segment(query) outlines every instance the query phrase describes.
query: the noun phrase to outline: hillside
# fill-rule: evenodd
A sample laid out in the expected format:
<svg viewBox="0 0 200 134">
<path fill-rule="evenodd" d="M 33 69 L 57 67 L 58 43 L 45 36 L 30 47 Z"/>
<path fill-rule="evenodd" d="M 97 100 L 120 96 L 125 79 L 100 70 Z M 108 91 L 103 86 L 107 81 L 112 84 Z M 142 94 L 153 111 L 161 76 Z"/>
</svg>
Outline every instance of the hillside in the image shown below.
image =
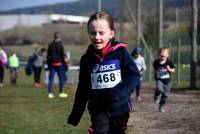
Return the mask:
<svg viewBox="0 0 200 134">
<path fill-rule="evenodd" d="M 97 11 L 98 7 L 98 1 L 96 0 L 79 0 L 81 1 L 74 2 L 60 3 L 52 5 L 37 6 L 33 7 L 26 8 L 22 8 L 10 10 L 8 11 L 0 12 L 0 14 L 19 14 L 23 13 L 28 14 L 43 14 L 54 13 L 65 14 L 82 15 L 90 15 L 91 13 L 92 12 Z M 111 13 L 115 12 L 118 9 L 119 5 L 119 1 L 121 0 L 109 0 L 107 1 L 102 1 L 102 4 L 103 10 L 107 11 Z M 119 12 L 115 13 L 118 14 L 118 13 Z M 116 4 L 113 4 L 114 3 Z"/>
<path fill-rule="evenodd" d="M 20 8 L 7 11 L 4 11 L 0 12 L 0 14 L 23 14 L 21 13 L 28 14 L 45 14 L 54 13 L 65 14 L 82 15 L 86 15 L 88 16 L 93 12 L 97 11 L 98 7 L 98 1 L 96 0 L 79 0 L 81 1 L 62 3 L 55 4 L 53 5 L 49 5 L 37 6 L 25 8 Z M 102 10 L 111 13 L 117 19 L 120 14 L 120 12 L 121 0 L 102 0 Z M 178 7 L 182 8 L 191 6 L 191 2 L 187 0 L 167 0 L 165 1 L 164 2 L 164 8 L 169 8 L 167 7 L 173 8 Z M 142 12 L 148 12 L 151 10 L 156 11 L 157 5 L 157 0 L 151 0 L 151 2 L 148 1 L 150 0 L 142 0 L 142 7 L 144 11 Z M 136 9 L 137 1 L 138 0 L 128 0 L 130 6 L 132 10 Z M 125 10 L 127 9 L 126 7 Z"/>
</svg>

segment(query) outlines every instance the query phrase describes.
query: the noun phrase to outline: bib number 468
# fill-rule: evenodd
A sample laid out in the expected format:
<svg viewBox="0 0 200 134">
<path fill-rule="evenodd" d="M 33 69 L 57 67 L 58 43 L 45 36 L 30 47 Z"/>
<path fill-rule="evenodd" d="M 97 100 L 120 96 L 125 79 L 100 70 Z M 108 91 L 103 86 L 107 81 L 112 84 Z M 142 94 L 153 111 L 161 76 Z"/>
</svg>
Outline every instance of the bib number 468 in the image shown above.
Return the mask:
<svg viewBox="0 0 200 134">
<path fill-rule="evenodd" d="M 119 70 L 114 70 L 116 71 L 107 72 L 99 73 L 95 73 L 91 74 L 92 89 L 100 89 L 111 88 L 118 84 L 121 80 L 121 71 Z"/>
<path fill-rule="evenodd" d="M 115 79 L 115 74 L 113 73 L 109 73 L 111 74 L 102 74 L 104 75 L 99 74 L 99 76 L 97 78 L 97 82 L 101 83 L 104 82 L 106 83 L 111 81 L 115 81 L 116 77 Z"/>
</svg>

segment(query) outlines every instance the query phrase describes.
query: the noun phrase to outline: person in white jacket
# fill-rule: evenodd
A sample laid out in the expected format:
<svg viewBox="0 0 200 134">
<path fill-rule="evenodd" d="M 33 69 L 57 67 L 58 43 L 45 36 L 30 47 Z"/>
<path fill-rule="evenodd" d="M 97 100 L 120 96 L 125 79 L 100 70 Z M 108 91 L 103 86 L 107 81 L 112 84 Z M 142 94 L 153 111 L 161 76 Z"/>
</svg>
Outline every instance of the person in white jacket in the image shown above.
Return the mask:
<svg viewBox="0 0 200 134">
<path fill-rule="evenodd" d="M 3 85 L 4 75 L 4 69 L 8 61 L 7 55 L 3 48 L 3 46 L 1 42 L 0 43 L 0 87 L 4 86 Z"/>
<path fill-rule="evenodd" d="M 142 49 L 139 47 L 135 47 L 133 50 L 132 54 L 131 54 L 133 58 L 133 60 L 137 66 L 139 71 L 140 71 L 141 76 L 140 81 L 136 87 L 136 96 L 138 101 L 141 101 L 140 91 L 141 89 L 141 85 L 143 78 L 144 72 L 146 69 L 145 59 L 144 58 L 141 54 Z"/>
</svg>

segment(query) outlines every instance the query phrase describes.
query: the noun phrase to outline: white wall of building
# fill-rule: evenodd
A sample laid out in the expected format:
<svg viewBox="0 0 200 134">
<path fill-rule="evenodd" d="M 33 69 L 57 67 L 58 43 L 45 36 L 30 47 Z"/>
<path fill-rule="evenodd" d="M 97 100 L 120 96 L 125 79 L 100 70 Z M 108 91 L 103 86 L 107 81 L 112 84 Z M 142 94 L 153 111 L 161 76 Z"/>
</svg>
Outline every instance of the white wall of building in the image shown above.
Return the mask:
<svg viewBox="0 0 200 134">
<path fill-rule="evenodd" d="M 49 14 L 34 15 L 26 14 L 22 14 L 20 15 L 0 15 L 0 31 L 6 30 L 12 28 L 16 26 L 39 26 L 46 23 L 57 22 L 64 22 L 81 23 L 87 23 L 89 17 L 81 16 L 67 15 L 59 14 L 53 14 L 47 15 Z"/>
<path fill-rule="evenodd" d="M 27 15 L 21 14 L 23 15 L 0 15 L 0 31 L 1 31 L 12 28 L 16 26 L 20 26 L 18 25 L 25 26 L 38 26 L 49 22 L 49 15 Z"/>
</svg>

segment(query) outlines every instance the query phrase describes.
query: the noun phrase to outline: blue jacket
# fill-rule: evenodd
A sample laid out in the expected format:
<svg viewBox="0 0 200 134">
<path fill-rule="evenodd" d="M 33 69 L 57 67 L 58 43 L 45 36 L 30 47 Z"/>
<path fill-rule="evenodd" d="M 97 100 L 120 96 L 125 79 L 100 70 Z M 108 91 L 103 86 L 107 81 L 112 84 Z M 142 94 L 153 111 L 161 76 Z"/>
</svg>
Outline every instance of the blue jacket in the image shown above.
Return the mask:
<svg viewBox="0 0 200 134">
<path fill-rule="evenodd" d="M 95 50 L 92 45 L 89 46 L 85 54 L 81 58 L 79 80 L 78 87 L 76 93 L 73 109 L 68 119 L 68 123 L 73 125 L 77 125 L 81 118 L 87 104 L 88 102 L 88 109 L 91 117 L 96 115 L 100 112 L 109 112 L 111 116 L 116 116 L 121 115 L 130 111 L 131 107 L 130 95 L 140 79 L 140 74 L 138 69 L 131 57 L 125 48 L 126 44 L 114 41 L 101 50 Z"/>
</svg>

